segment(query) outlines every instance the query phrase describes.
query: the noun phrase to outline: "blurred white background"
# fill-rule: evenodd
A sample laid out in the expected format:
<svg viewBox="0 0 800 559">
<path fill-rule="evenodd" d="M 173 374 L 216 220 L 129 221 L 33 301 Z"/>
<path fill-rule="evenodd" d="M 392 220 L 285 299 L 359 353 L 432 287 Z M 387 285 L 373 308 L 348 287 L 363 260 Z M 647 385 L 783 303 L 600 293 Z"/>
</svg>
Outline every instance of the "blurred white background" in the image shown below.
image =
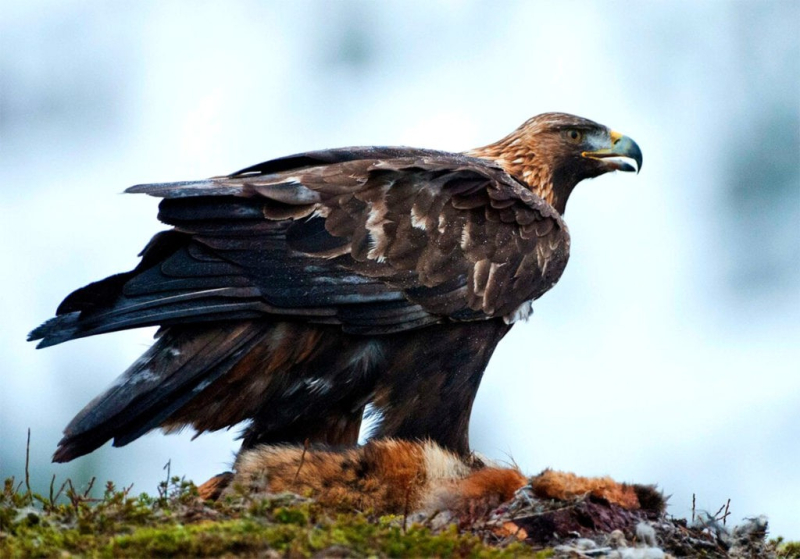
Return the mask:
<svg viewBox="0 0 800 559">
<path fill-rule="evenodd" d="M 642 174 L 605 176 L 577 187 L 566 214 L 573 238 L 571 261 L 561 282 L 536 305 L 532 321 L 515 327 L 496 352 L 477 398 L 471 429 L 473 448 L 493 458 L 514 460 L 531 475 L 546 467 L 658 485 L 669 495 L 673 515 L 690 516 L 693 492 L 699 507 L 713 513 L 730 498 L 734 519 L 766 513 L 774 534 L 800 539 L 800 35 L 800 2 L 710 2 L 308 2 L 130 2 L 5 0 L 0 7 L 0 248 L 3 260 L 0 281 L 0 477 L 23 474 L 26 428 L 32 428 L 32 481 L 42 491 L 53 473 L 85 483 L 92 474 L 154 494 L 164 464 L 198 482 L 227 468 L 237 447 L 234 430 L 191 440 L 191 433 L 169 436 L 153 433 L 120 450 L 107 447 L 65 466 L 48 463 L 65 423 L 148 346 L 153 330 L 111 334 L 36 352 L 24 335 L 51 314 L 72 289 L 135 265 L 137 253 L 158 229 L 155 199 L 117 194 L 135 183 L 203 178 L 293 152 L 348 145 L 393 144 L 461 150 L 493 142 L 536 113 L 559 110 L 591 118 L 634 137 L 645 154 Z"/>
</svg>

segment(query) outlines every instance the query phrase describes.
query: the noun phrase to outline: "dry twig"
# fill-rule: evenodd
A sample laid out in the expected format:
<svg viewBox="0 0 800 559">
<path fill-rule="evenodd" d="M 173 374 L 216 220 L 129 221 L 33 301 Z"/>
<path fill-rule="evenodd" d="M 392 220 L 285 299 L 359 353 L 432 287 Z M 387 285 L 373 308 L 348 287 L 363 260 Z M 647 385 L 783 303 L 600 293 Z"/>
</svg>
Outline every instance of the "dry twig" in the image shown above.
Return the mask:
<svg viewBox="0 0 800 559">
<path fill-rule="evenodd" d="M 297 482 L 300 472 L 304 464 L 306 454 L 308 450 L 310 443 L 310 438 L 305 438 L 304 445 L 299 464 L 293 482 Z"/>
<path fill-rule="evenodd" d="M 25 464 L 25 477 L 26 495 L 31 504 L 33 500 L 33 496 L 30 484 L 30 476 L 29 472 L 30 458 L 30 445 L 31 431 L 29 427 L 27 430 L 26 457 Z"/>
</svg>

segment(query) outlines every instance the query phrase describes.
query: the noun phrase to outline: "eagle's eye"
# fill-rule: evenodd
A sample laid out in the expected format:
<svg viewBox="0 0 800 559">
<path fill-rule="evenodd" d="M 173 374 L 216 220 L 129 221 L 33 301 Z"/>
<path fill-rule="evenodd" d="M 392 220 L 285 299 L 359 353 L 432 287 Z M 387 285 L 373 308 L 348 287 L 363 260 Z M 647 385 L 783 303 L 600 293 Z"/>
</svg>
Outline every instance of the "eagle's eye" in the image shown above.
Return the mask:
<svg viewBox="0 0 800 559">
<path fill-rule="evenodd" d="M 576 129 L 566 129 L 564 133 L 565 138 L 572 143 L 576 144 L 580 143 L 583 139 L 583 133 Z"/>
</svg>

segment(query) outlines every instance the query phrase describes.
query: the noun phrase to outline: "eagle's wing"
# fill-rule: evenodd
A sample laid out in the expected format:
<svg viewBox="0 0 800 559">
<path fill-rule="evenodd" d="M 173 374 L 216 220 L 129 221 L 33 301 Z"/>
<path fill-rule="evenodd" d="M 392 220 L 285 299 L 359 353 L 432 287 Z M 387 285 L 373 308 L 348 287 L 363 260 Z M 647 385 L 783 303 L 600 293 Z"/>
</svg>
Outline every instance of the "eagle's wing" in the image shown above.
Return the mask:
<svg viewBox="0 0 800 559">
<path fill-rule="evenodd" d="M 157 235 L 143 252 L 141 263 L 135 270 L 100 281 L 74 292 L 61 305 L 56 316 L 31 334 L 44 347 L 79 337 L 133 327 L 273 316 L 341 326 L 347 332 L 371 334 L 402 331 L 449 320 L 478 320 L 501 315 L 511 319 L 519 308 L 547 291 L 559 278 L 568 259 L 569 234 L 557 211 L 491 162 L 452 153 L 404 148 L 354 148 L 313 152 L 271 161 L 225 176 L 201 181 L 133 186 L 128 191 L 162 197 L 159 218 L 175 229 Z"/>
</svg>

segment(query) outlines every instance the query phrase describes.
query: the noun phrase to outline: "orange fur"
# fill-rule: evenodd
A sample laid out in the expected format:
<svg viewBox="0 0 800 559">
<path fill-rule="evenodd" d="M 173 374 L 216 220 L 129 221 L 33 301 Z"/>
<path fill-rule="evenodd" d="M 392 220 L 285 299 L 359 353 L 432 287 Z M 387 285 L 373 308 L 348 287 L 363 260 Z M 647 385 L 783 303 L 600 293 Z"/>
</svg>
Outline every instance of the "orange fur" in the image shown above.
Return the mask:
<svg viewBox="0 0 800 559">
<path fill-rule="evenodd" d="M 237 462 L 233 485 L 240 485 L 251 493 L 278 493 L 288 491 L 312 496 L 324 505 L 339 508 L 371 509 L 380 513 L 400 513 L 421 510 L 449 510 L 472 517 L 485 514 L 513 497 L 515 491 L 527 483 L 527 479 L 516 469 L 486 468 L 475 471 L 464 460 L 432 443 L 417 443 L 395 440 L 377 440 L 360 447 L 336 451 L 283 446 L 265 446 L 243 454 Z"/>
<path fill-rule="evenodd" d="M 475 472 L 460 482 L 459 487 L 461 498 L 470 500 L 485 499 L 487 495 L 493 496 L 498 505 L 511 499 L 516 491 L 528 483 L 528 479 L 516 469 L 490 467 Z"/>
<path fill-rule="evenodd" d="M 392 440 L 373 441 L 361 447 L 337 451 L 276 446 L 264 446 L 243 454 L 237 462 L 233 485 L 240 484 L 252 493 L 277 493 L 289 491 L 301 494 L 309 494 L 324 505 L 339 508 L 371 509 L 377 512 L 398 512 L 418 510 L 424 497 L 430 492 L 428 485 L 436 482 L 437 478 L 454 479 L 462 474 L 463 463 L 454 456 L 428 443 L 416 443 Z M 451 471 L 446 467 L 435 473 L 428 455 L 432 453 L 443 453 L 445 460 L 450 460 Z"/>
<path fill-rule="evenodd" d="M 219 498 L 233 477 L 233 473 L 227 472 L 225 473 L 219 474 L 211 478 L 204 483 L 197 487 L 199 497 L 204 500 L 215 500 Z"/>
<path fill-rule="evenodd" d="M 534 493 L 537 497 L 564 500 L 570 500 L 588 494 L 630 510 L 640 509 L 640 504 L 634 487 L 627 484 L 621 484 L 608 477 L 597 477 L 593 478 L 576 476 L 572 473 L 546 470 L 538 476 L 532 478 L 531 483 Z"/>
<path fill-rule="evenodd" d="M 570 501 L 588 494 L 630 510 L 641 509 L 638 493 L 652 500 L 654 510 L 663 510 L 663 498 L 653 487 L 620 484 L 608 477 L 586 478 L 570 473 L 548 470 L 529 480 L 516 468 L 487 467 L 478 459 L 467 460 L 430 442 L 414 442 L 379 438 L 360 447 L 332 450 L 326 447 L 264 446 L 242 453 L 237 460 L 234 474 L 216 476 L 200 487 L 201 496 L 212 499 L 241 488 L 252 495 L 291 492 L 311 497 L 327 507 L 375 511 L 380 514 L 395 513 L 450 511 L 462 523 L 484 517 L 503 503 L 511 500 L 519 489 L 530 483 L 535 495 L 540 498 Z"/>
<path fill-rule="evenodd" d="M 503 503 L 512 499 L 516 491 L 527 484 L 528 480 L 522 473 L 515 469 L 489 467 L 475 471 L 465 478 L 445 485 L 439 485 L 426 502 L 428 510 L 450 510 L 461 523 L 468 523 L 484 517 Z"/>
</svg>

